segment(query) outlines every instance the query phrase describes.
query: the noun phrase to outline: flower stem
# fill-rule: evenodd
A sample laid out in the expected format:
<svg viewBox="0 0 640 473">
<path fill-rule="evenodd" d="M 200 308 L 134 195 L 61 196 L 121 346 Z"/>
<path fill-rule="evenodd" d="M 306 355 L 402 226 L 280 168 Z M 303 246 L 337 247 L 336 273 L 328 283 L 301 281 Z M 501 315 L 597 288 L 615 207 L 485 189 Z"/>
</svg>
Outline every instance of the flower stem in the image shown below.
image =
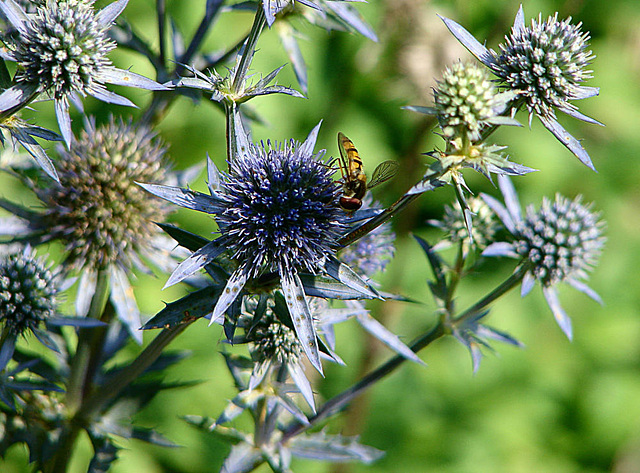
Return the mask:
<svg viewBox="0 0 640 473">
<path fill-rule="evenodd" d="M 408 359 L 398 354 L 393 358 L 363 378 L 358 382 L 346 390 L 330 399 L 320 407 L 315 415 L 310 418 L 308 424 L 294 424 L 284 431 L 281 442 L 285 443 L 290 439 L 309 429 L 339 412 L 351 402 L 356 397 L 377 382 L 395 370 L 399 366 Z M 439 323 L 428 332 L 424 334 L 414 341 L 410 346 L 411 350 L 417 353 L 434 341 L 443 336 L 446 332 L 443 324 Z"/>
<path fill-rule="evenodd" d="M 445 184 L 439 180 L 449 169 L 441 168 L 435 171 L 428 171 L 420 182 L 382 212 L 369 220 L 349 233 L 339 240 L 339 245 L 346 246 L 361 238 L 389 220 L 425 192 L 433 190 Z M 421 189 L 417 190 L 418 186 Z"/>
<path fill-rule="evenodd" d="M 164 348 L 189 326 L 193 322 L 187 322 L 172 327 L 163 329 L 156 337 L 140 354 L 133 362 L 121 370 L 101 389 L 97 391 L 85 401 L 78 412 L 76 417 L 80 420 L 88 420 L 94 415 L 108 402 L 115 397 L 126 387 L 135 380 L 161 355 Z"/>
<path fill-rule="evenodd" d="M 258 39 L 266 22 L 263 6 L 259 3 L 252 27 L 246 42 L 239 57 L 239 60 L 234 70 L 233 81 L 231 87 L 231 91 L 235 93 L 239 92 L 244 85 L 247 72 L 253 57 Z"/>
<path fill-rule="evenodd" d="M 165 36 L 166 24 L 166 0 L 156 0 L 156 6 L 158 25 L 158 33 L 159 47 L 158 62 L 161 64 L 162 68 L 166 68 L 166 61 L 167 57 L 166 52 Z"/>
<path fill-rule="evenodd" d="M 455 325 L 462 323 L 468 318 L 473 317 L 490 304 L 519 284 L 530 267 L 526 262 L 523 262 L 509 278 L 475 304 L 453 319 L 452 323 Z"/>
<path fill-rule="evenodd" d="M 184 65 L 191 63 L 194 56 L 199 49 L 207 34 L 214 22 L 218 14 L 223 3 L 223 0 L 215 0 L 207 2 L 205 14 L 187 49 L 184 53 L 178 60 L 179 63 L 176 68 L 176 73 L 181 74 L 184 70 Z"/>
<path fill-rule="evenodd" d="M 336 414 L 349 404 L 353 399 L 390 373 L 407 360 L 404 356 L 398 355 L 363 378 L 351 387 L 329 400 L 320 407 L 315 415 L 309 419 L 309 424 L 294 424 L 284 431 L 281 442 L 285 443 L 290 439 L 308 430 Z M 522 264 L 508 279 L 486 296 L 453 320 L 456 324 L 475 314 L 517 285 L 522 279 L 529 268 L 526 264 Z M 438 324 L 429 331 L 414 341 L 409 347 L 416 353 L 449 332 L 446 327 L 447 321 L 440 320 Z"/>
<path fill-rule="evenodd" d="M 226 131 L 225 135 L 227 143 L 227 162 L 229 165 L 238 155 L 237 142 L 237 120 L 241 120 L 238 109 L 239 105 L 234 102 L 230 103 L 225 103 Z"/>
<path fill-rule="evenodd" d="M 82 402 L 88 381 L 87 376 L 87 370 L 92 354 L 92 350 L 97 349 L 93 345 L 92 329 L 88 329 L 79 331 L 78 343 L 76 351 L 72 362 L 66 396 L 66 405 L 70 413 L 75 413 Z M 98 271 L 96 286 L 87 317 L 100 320 L 106 306 L 110 290 L 110 280 L 109 273 L 105 270 Z"/>
<path fill-rule="evenodd" d="M 101 350 L 103 346 L 96 346 L 93 329 L 79 330 L 77 349 L 72 361 L 66 395 L 65 403 L 71 418 L 62 433 L 55 453 L 51 460 L 45 465 L 44 471 L 54 473 L 65 472 L 73 451 L 75 442 L 82 427 L 76 420 L 77 412 L 81 405 L 89 387 L 92 381 L 88 375 L 90 362 L 95 355 L 95 350 Z M 110 281 L 109 272 L 105 270 L 98 271 L 96 285 L 87 317 L 97 319 L 102 319 L 110 291 Z"/>
</svg>

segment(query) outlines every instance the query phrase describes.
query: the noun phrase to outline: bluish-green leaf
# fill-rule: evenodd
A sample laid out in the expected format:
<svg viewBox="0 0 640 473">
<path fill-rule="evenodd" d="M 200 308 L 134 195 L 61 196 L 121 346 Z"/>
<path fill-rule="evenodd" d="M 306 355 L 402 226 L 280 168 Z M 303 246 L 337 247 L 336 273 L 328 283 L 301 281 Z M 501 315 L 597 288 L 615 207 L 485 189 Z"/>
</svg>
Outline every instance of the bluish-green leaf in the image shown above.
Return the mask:
<svg viewBox="0 0 640 473">
<path fill-rule="evenodd" d="M 351 438 L 338 435 L 328 435 L 323 432 L 320 432 L 294 438 L 290 443 L 291 452 L 296 456 L 307 458 L 336 462 L 340 462 L 357 461 L 362 463 L 369 464 L 381 458 L 385 453 L 375 448 L 363 445 L 358 443 L 357 438 Z"/>
<path fill-rule="evenodd" d="M 186 323 L 210 314 L 219 297 L 222 292 L 222 287 L 218 286 L 208 286 L 169 304 L 144 325 L 142 329 L 167 328 L 172 327 L 181 323 Z"/>
</svg>

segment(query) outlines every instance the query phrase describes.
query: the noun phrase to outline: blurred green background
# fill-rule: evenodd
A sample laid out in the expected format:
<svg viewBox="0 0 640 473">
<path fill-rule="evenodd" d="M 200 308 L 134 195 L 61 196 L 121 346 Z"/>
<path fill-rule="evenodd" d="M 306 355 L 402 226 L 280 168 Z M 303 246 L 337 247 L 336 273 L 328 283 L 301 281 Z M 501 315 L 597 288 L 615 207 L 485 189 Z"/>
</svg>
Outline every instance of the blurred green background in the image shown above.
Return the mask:
<svg viewBox="0 0 640 473">
<path fill-rule="evenodd" d="M 334 465 L 294 459 L 294 472 L 431 472 L 436 473 L 509 472 L 513 473 L 640 472 L 640 286 L 637 274 L 640 263 L 640 78 L 640 3 L 636 0 L 542 0 L 524 2 L 527 23 L 537 14 L 571 16 L 592 34 L 594 79 L 585 84 L 602 88 L 600 96 L 577 103 L 581 111 L 607 124 L 606 129 L 561 118 L 561 122 L 584 143 L 599 173 L 586 169 L 535 120 L 531 128 L 499 130 L 494 141 L 508 145 L 513 160 L 541 170 L 515 181 L 522 203 L 539 205 L 543 196 L 582 194 L 607 219 L 607 245 L 590 283 L 606 302 L 603 307 L 568 287 L 560 291 L 561 301 L 574 322 L 574 342 L 569 342 L 558 328 L 538 289 L 522 300 L 516 290 L 494 305 L 489 323 L 525 342 L 526 349 L 497 346 L 497 356 L 487 355 L 474 376 L 468 352 L 452 339 L 441 340 L 420 353 L 428 368 L 407 364 L 359 399 L 342 418 L 329 422 L 328 431 L 361 435 L 362 442 L 387 452 L 384 458 L 372 465 Z M 404 105 L 431 105 L 431 88 L 445 66 L 458 59 L 473 59 L 446 30 L 436 13 L 456 20 L 494 49 L 510 28 L 520 2 L 510 0 L 442 1 L 408 0 L 372 1 L 357 6 L 379 35 L 378 44 L 349 33 L 330 33 L 302 22 L 295 24 L 306 37 L 300 42 L 309 70 L 308 100 L 274 95 L 250 102 L 266 123 L 254 126 L 254 139 L 302 139 L 323 118 L 318 146 L 336 155 L 336 131 L 344 131 L 356 144 L 370 170 L 378 160 L 393 159 L 401 161 L 401 176 L 373 192 L 382 203 L 391 203 L 419 178 L 427 161 L 421 154 L 442 144 L 426 117 L 400 109 Z M 201 380 L 197 387 L 163 393 L 135 418 L 140 425 L 155 428 L 184 448 L 162 449 L 134 441 L 122 441 L 124 449 L 112 472 L 217 472 L 229 450 L 225 444 L 186 425 L 179 417 L 188 414 L 216 417 L 235 394 L 220 355 L 223 337 L 219 327 L 206 328 L 206 321 L 198 322 L 171 347 L 191 350 L 194 355 L 166 374 L 169 381 Z M 430 274 L 423 254 L 410 234 L 419 234 L 434 243 L 440 235 L 424 222 L 441 216 L 443 204 L 454 200 L 453 189 L 446 188 L 422 197 L 392 223 L 397 234 L 397 255 L 382 278 L 384 290 L 397 291 L 420 301 L 416 304 L 390 302 L 371 306 L 374 314 L 407 342 L 433 324 L 433 306 L 425 283 Z M 159 127 L 178 169 L 203 161 L 207 152 L 222 166 L 224 161 L 224 117 L 217 108 L 180 98 Z M 318 399 L 325 399 L 348 387 L 358 376 L 392 356 L 388 350 L 370 341 L 354 322 L 338 328 L 338 351 L 348 366 L 326 368 L 326 379 L 317 380 Z M 465 280 L 457 303 L 463 309 L 501 282 L 513 270 L 508 261 L 487 261 L 481 271 Z M 208 51 L 236 42 L 248 29 L 252 19 L 249 13 L 223 14 L 206 42 Z M 138 296 L 143 310 L 151 315 L 184 293 L 184 287 L 160 291 L 165 279 L 140 277 Z M 288 61 L 274 31 L 266 31 L 261 38 L 253 69 L 264 74 Z M 194 31 L 205 6 L 202 0 L 167 1 L 179 28 L 189 36 Z M 153 0 L 131 0 L 124 14 L 151 42 L 155 39 Z M 174 219 L 183 227 L 207 236 L 212 224 L 201 214 L 180 210 Z M 24 448 L 17 445 L 0 464 L 2 473 L 28 471 Z M 118 66 L 151 75 L 153 69 L 136 55 L 118 51 L 112 56 Z M 51 104 L 40 104 L 34 114 L 39 124 L 56 130 Z M 468 172 L 468 185 L 475 191 L 498 194 L 485 179 Z M 90 453 L 87 442 L 78 452 L 73 471 L 85 470 Z M 122 89 L 117 91 L 144 105 L 150 94 Z M 3 178 L 2 195 L 15 195 L 16 181 Z M 89 112 L 104 116 L 107 108 L 91 99 L 87 104 Z M 278 78 L 282 85 L 296 85 L 290 66 Z M 127 116 L 132 111 L 120 109 L 113 112 Z M 204 189 L 202 177 L 193 188 Z"/>
</svg>

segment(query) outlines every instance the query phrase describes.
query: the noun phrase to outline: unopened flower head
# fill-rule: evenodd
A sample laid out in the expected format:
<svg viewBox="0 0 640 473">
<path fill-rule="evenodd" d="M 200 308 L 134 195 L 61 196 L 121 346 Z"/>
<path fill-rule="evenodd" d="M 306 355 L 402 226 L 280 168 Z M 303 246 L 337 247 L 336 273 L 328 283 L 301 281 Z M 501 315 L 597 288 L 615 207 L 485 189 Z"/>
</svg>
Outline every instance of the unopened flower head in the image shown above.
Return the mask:
<svg viewBox="0 0 640 473">
<path fill-rule="evenodd" d="M 279 364 L 285 364 L 298 361 L 302 352 L 302 348 L 294 331 L 282 323 L 270 314 L 266 314 L 255 327 L 253 327 L 250 334 L 250 338 L 253 345 L 253 355 L 257 361 L 271 360 Z"/>
<path fill-rule="evenodd" d="M 234 257 L 253 277 L 264 271 L 274 271 L 290 274 L 298 270 L 317 272 L 325 257 L 333 252 L 343 226 L 339 223 L 344 214 L 336 204 L 341 189 L 332 179 L 333 170 L 317 156 L 308 156 L 294 140 L 279 144 L 270 142 L 253 145 L 247 153 L 230 163 L 230 169 L 223 184 L 224 209 L 217 218 L 224 244 L 232 251 Z"/>
<path fill-rule="evenodd" d="M 61 241 L 67 251 L 67 264 L 76 267 L 87 267 L 93 270 L 103 269 L 115 263 L 129 268 L 134 253 L 141 247 L 147 246 L 151 237 L 158 232 L 153 221 L 163 221 L 169 207 L 160 205 L 137 185 L 135 181 L 163 181 L 166 177 L 164 156 L 165 147 L 147 127 L 112 119 L 105 125 L 97 128 L 94 121 L 88 121 L 86 128 L 72 145 L 70 150 L 59 147 L 61 157 L 57 162 L 61 185 L 37 190 L 39 196 L 46 206 L 45 223 L 50 239 Z"/>
<path fill-rule="evenodd" d="M 35 329 L 38 325 L 54 315 L 56 310 L 56 295 L 59 291 L 56 277 L 44 262 L 35 255 L 30 249 L 0 257 L 0 319 L 13 335 L 22 335 L 25 331 Z"/>
<path fill-rule="evenodd" d="M 474 64 L 467 64 L 459 62 L 446 69 L 441 80 L 434 89 L 434 95 L 438 119 L 445 138 L 450 139 L 466 133 L 470 140 L 474 141 L 479 140 L 482 128 L 488 125 L 492 119 L 504 111 L 507 100 L 512 95 L 499 94 L 491 80 L 486 70 Z"/>
<path fill-rule="evenodd" d="M 588 48 L 589 32 L 581 32 L 581 24 L 571 24 L 571 17 L 559 22 L 557 13 L 543 22 L 541 14 L 537 21 L 533 19 L 530 27 L 514 28 L 504 44 L 500 45 L 501 52 L 497 57 L 493 70 L 511 90 L 519 91 L 525 98 L 529 112 L 544 116 L 554 116 L 554 107 L 562 108 L 574 107 L 567 102 L 572 99 L 582 98 L 580 87 L 581 82 L 592 77 L 586 68 L 594 57 Z"/>
<path fill-rule="evenodd" d="M 348 265 L 358 273 L 367 277 L 371 277 L 375 274 L 383 271 L 394 255 L 395 249 L 394 243 L 395 239 L 395 234 L 391 229 L 390 224 L 387 223 L 376 228 L 372 231 L 352 244 L 341 250 L 340 255 L 341 260 Z M 369 195 L 366 195 L 364 204 L 366 208 L 376 207 L 376 204 L 371 204 Z"/>
<path fill-rule="evenodd" d="M 472 197 L 467 199 L 467 204 L 471 212 L 472 234 L 474 244 L 479 248 L 483 248 L 493 241 L 494 237 L 499 225 L 491 208 L 479 197 Z M 445 205 L 444 210 L 444 215 L 441 221 L 429 221 L 447 233 L 447 238 L 450 242 L 455 243 L 461 241 L 469 241 L 469 232 L 464 223 L 464 217 L 458 201 L 452 205 Z"/>
<path fill-rule="evenodd" d="M 545 198 L 540 209 L 536 211 L 533 206 L 527 207 L 525 218 L 516 224 L 517 239 L 514 243 L 515 251 L 533 264 L 534 275 L 546 287 L 571 278 L 576 280 L 585 279 L 589 270 L 597 263 L 604 241 L 602 233 L 603 225 L 598 214 L 591 211 L 589 206 L 583 205 L 580 197 L 570 200 L 558 194 L 553 202 Z"/>
<path fill-rule="evenodd" d="M 21 69 L 17 77 L 19 82 L 38 83 L 41 92 L 50 91 L 56 99 L 61 99 L 76 91 L 84 96 L 87 89 L 93 87 L 97 74 L 102 68 L 111 64 L 106 55 L 116 47 L 116 43 L 108 38 L 106 27 L 98 23 L 91 1 L 83 0 L 64 0 L 62 1 L 50 1 L 36 10 L 30 22 L 25 23 L 25 29 L 20 38 L 15 44 L 14 54 Z"/>
</svg>

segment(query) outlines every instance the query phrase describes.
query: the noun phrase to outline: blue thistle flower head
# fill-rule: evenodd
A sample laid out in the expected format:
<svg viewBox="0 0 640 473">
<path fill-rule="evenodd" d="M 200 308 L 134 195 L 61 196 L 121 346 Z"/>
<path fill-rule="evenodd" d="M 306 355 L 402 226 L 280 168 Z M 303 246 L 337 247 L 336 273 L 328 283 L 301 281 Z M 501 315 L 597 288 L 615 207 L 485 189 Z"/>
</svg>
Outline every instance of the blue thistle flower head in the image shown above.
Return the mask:
<svg viewBox="0 0 640 473">
<path fill-rule="evenodd" d="M 32 331 L 43 322 L 50 318 L 56 313 L 57 303 L 56 297 L 59 291 L 59 280 L 56 275 L 28 246 L 24 251 L 9 254 L 0 259 L 0 320 L 13 335 L 21 335 L 28 331 Z"/>
<path fill-rule="evenodd" d="M 598 302 L 602 302 L 597 293 L 586 285 L 588 274 L 597 263 L 606 239 L 603 235 L 604 223 L 599 214 L 592 211 L 590 206 L 582 203 L 581 196 L 571 200 L 558 194 L 553 201 L 545 198 L 540 208 L 536 210 L 533 206 L 528 206 L 523 217 L 513 185 L 505 176 L 499 176 L 499 185 L 504 197 L 505 205 L 488 195 L 481 195 L 485 201 L 499 217 L 507 230 L 511 235 L 511 241 L 491 243 L 482 254 L 488 256 L 506 256 L 520 259 L 528 268 L 523 278 L 521 292 L 523 296 L 529 293 L 537 280 L 541 283 L 544 296 L 558 323 L 568 337 L 572 337 L 571 321 L 560 305 L 556 287 L 560 283 L 565 282 Z"/>
<path fill-rule="evenodd" d="M 589 270 L 596 264 L 604 241 L 602 234 L 603 224 L 598 214 L 591 211 L 589 206 L 583 204 L 580 197 L 571 200 L 557 193 L 554 200 L 544 198 L 541 207 L 537 210 L 532 206 L 527 207 L 524 219 L 516 222 L 516 232 L 517 238 L 514 242 L 515 251 L 521 256 L 534 263 L 533 274 L 544 286 L 550 286 L 571 279 L 585 279 Z"/>
<path fill-rule="evenodd" d="M 98 22 L 91 3 L 85 0 L 67 0 L 49 3 L 36 9 L 32 21 L 26 23 L 20 41 L 16 42 L 14 54 L 21 69 L 18 75 L 18 82 L 37 82 L 41 91 L 50 91 L 56 99 L 60 99 L 73 92 L 85 93 L 85 89 L 90 88 L 99 70 L 111 64 L 106 55 L 117 46 L 106 34 L 106 28 Z"/>
<path fill-rule="evenodd" d="M 257 145 L 250 143 L 241 121 L 237 120 L 234 127 L 235 143 L 228 172 L 222 174 L 209 159 L 208 171 L 210 195 L 175 187 L 147 184 L 139 184 L 152 194 L 184 207 L 214 215 L 219 227 L 219 237 L 201 247 L 178 266 L 169 279 L 166 286 L 182 281 L 226 252 L 230 254 L 236 264 L 213 308 L 211 322 L 223 322 L 226 311 L 240 296 L 250 279 L 272 271 L 277 274 L 286 306 L 299 342 L 313 366 L 322 373 L 317 336 L 310 304 L 301 277 L 302 272 L 333 278 L 342 290 L 347 286 L 356 299 L 380 297 L 373 287 L 335 256 L 339 246 L 338 240 L 348 228 L 349 216 L 338 204 L 342 186 L 331 178 L 335 171 L 324 159 L 324 151 L 313 153 L 320 124 L 315 127 L 302 144 L 292 140 L 280 144 L 268 142 Z"/>
<path fill-rule="evenodd" d="M 332 179 L 333 169 L 322 160 L 323 153 L 311 154 L 297 142 L 292 140 L 281 144 L 268 142 L 250 146 L 246 153 L 231 162 L 229 172 L 225 176 L 220 195 L 223 209 L 217 216 L 223 243 L 232 251 L 234 257 L 247 271 L 252 278 L 264 271 L 275 271 L 289 274 L 296 270 L 316 273 L 327 256 L 334 252 L 339 237 L 345 227 L 341 222 L 345 214 L 335 205 L 341 189 Z"/>
<path fill-rule="evenodd" d="M 543 21 L 541 15 L 527 27 L 519 23 L 515 24 L 510 35 L 506 37 L 506 43 L 500 46 L 501 53 L 497 57 L 493 70 L 511 89 L 520 92 L 525 99 L 529 113 L 545 116 L 553 116 L 554 108 L 575 110 L 575 106 L 567 101 L 583 97 L 581 82 L 592 77 L 586 68 L 594 57 L 588 48 L 589 32 L 581 32 L 581 24 L 572 24 L 570 18 L 560 21 L 557 14 Z"/>
</svg>

